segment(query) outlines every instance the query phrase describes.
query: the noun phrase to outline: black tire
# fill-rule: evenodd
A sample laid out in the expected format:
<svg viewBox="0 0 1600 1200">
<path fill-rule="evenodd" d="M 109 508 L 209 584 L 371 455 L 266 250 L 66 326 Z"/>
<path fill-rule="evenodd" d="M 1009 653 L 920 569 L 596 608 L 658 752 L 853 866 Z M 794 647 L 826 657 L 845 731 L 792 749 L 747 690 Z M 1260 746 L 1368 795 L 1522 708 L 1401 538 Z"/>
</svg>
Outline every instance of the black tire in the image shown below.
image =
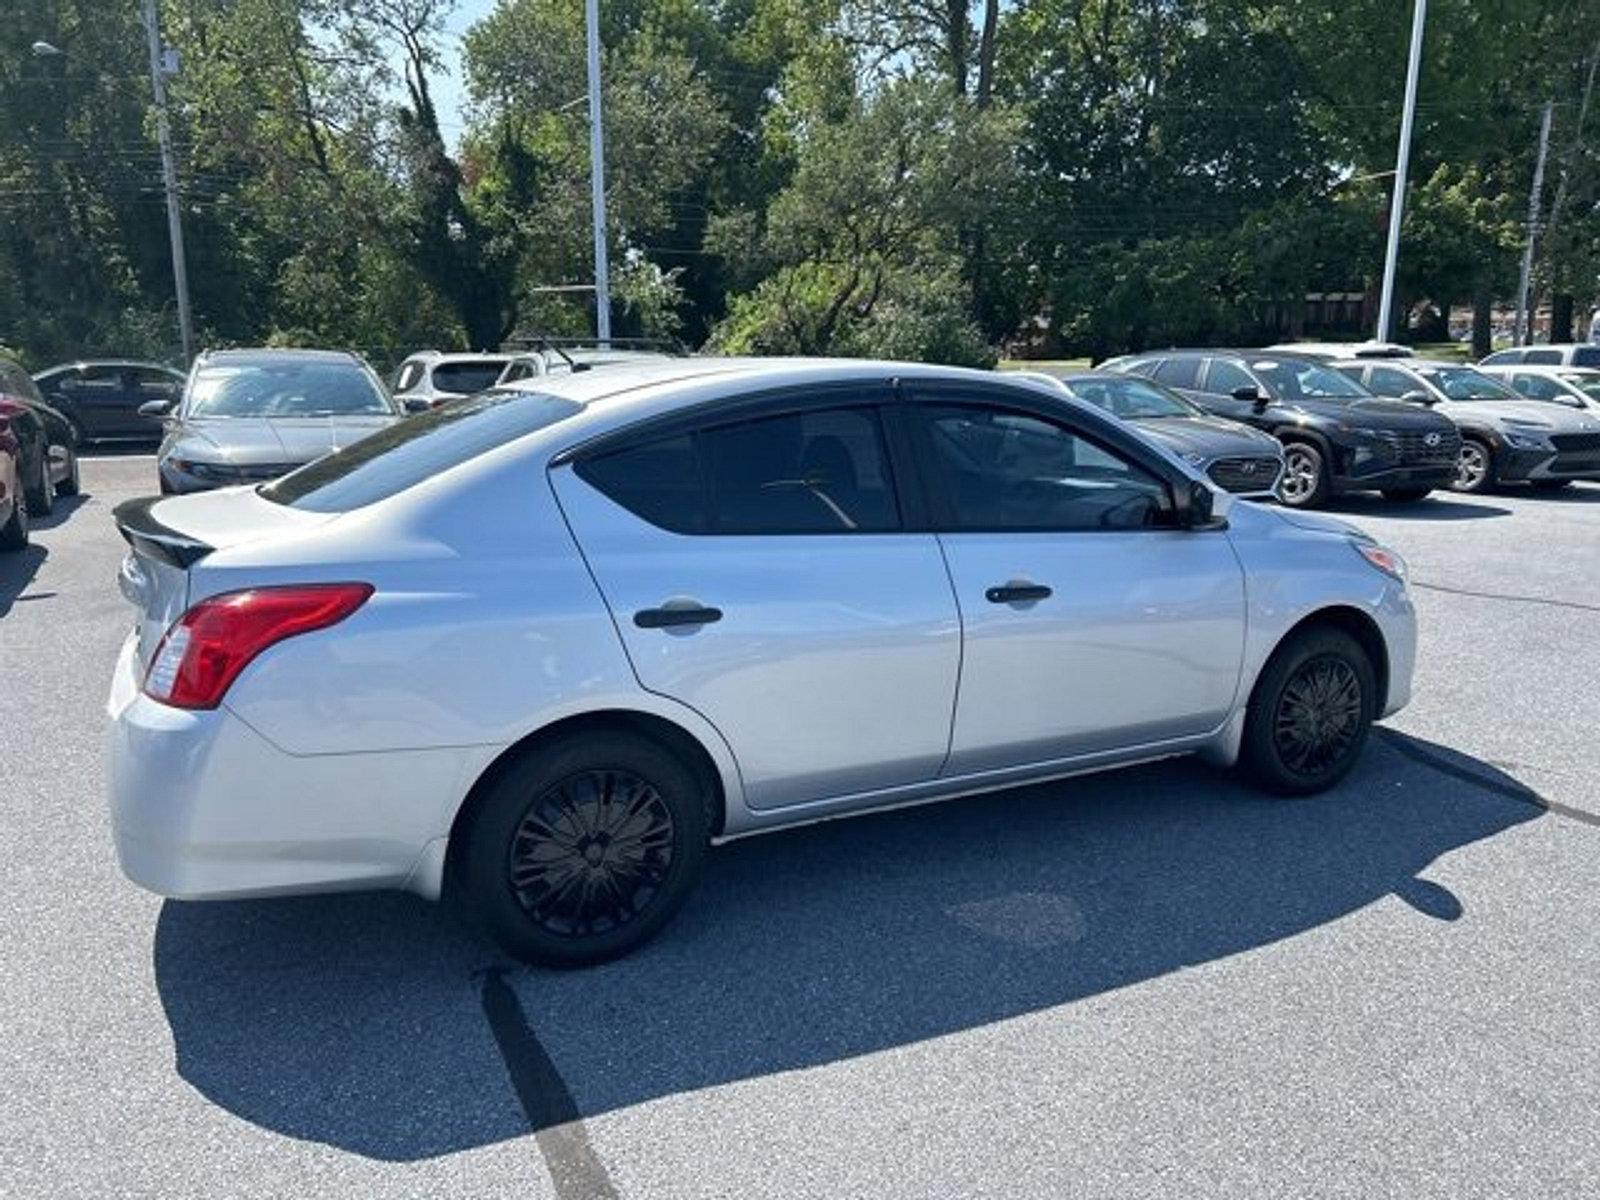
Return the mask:
<svg viewBox="0 0 1600 1200">
<path fill-rule="evenodd" d="M 67 446 L 69 468 L 68 473 L 62 480 L 55 484 L 55 492 L 57 496 L 78 496 L 81 491 L 81 482 L 79 460 L 77 451 L 75 447 Z"/>
<path fill-rule="evenodd" d="M 1573 481 L 1569 480 L 1560 480 L 1545 479 L 1532 481 L 1533 490 L 1551 492 L 1561 490 L 1570 486 Z"/>
<path fill-rule="evenodd" d="M 1241 769 L 1260 786 L 1279 795 L 1307 795 L 1335 786 L 1359 758 L 1377 711 L 1376 669 L 1359 643 L 1339 629 L 1313 626 L 1290 637 L 1276 650 L 1259 677 L 1249 703 L 1241 753 Z M 1305 715 L 1307 695 L 1329 701 L 1313 707 L 1312 728 L 1295 721 L 1295 708 Z M 1322 741 L 1302 758 L 1295 748 Z M 1354 686 L 1352 705 L 1346 689 Z"/>
<path fill-rule="evenodd" d="M 657 742 L 627 733 L 593 732 L 574 736 L 530 751 L 499 773 L 467 818 L 453 859 L 455 881 L 467 906 L 505 953 L 534 964 L 567 967 L 603 962 L 626 953 L 653 937 L 675 913 L 698 881 L 710 835 L 710 799 L 691 768 Z M 569 890 L 580 880 L 582 892 Z"/>
<path fill-rule="evenodd" d="M 49 479 L 48 448 L 46 446 L 40 453 L 34 482 L 26 489 L 26 502 L 30 516 L 39 517 L 48 515 L 53 511 L 55 490 Z"/>
<path fill-rule="evenodd" d="M 29 530 L 26 503 L 18 496 L 13 502 L 11 515 L 5 524 L 0 527 L 0 552 L 13 552 L 25 549 L 29 543 Z"/>
<path fill-rule="evenodd" d="M 1381 494 L 1388 500 L 1399 503 L 1413 503 L 1421 500 L 1430 494 L 1433 489 L 1429 487 L 1384 488 Z"/>
<path fill-rule="evenodd" d="M 1468 494 L 1481 494 L 1493 488 L 1497 481 L 1492 448 L 1480 438 L 1468 436 L 1462 441 L 1456 476 L 1451 484 L 1451 490 Z"/>
<path fill-rule="evenodd" d="M 1309 442 L 1295 441 L 1285 443 L 1285 469 L 1279 485 L 1280 500 L 1289 507 L 1306 508 L 1318 506 L 1326 500 L 1331 490 L 1328 468 L 1325 457 L 1319 447 Z"/>
</svg>

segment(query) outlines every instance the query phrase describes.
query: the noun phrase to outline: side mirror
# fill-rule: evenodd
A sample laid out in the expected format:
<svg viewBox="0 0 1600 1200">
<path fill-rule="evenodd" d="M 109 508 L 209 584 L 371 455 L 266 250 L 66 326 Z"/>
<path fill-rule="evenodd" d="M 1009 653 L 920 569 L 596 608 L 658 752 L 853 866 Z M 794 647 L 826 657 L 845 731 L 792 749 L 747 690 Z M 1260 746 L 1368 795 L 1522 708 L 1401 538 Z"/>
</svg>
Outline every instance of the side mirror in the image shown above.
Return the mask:
<svg viewBox="0 0 1600 1200">
<path fill-rule="evenodd" d="M 173 401 L 169 399 L 154 399 L 143 403 L 136 409 L 139 416 L 155 420 L 164 420 L 170 416 L 173 406 Z"/>
<path fill-rule="evenodd" d="M 1207 484 L 1199 480 L 1191 479 L 1186 485 L 1178 484 L 1175 497 L 1178 503 L 1177 513 L 1178 523 L 1181 528 L 1192 530 L 1213 530 L 1226 528 L 1227 522 L 1214 513 L 1215 493 Z"/>
<path fill-rule="evenodd" d="M 418 396 L 409 396 L 401 398 L 402 408 L 408 415 L 412 415 L 429 411 L 432 406 L 426 398 Z"/>
<path fill-rule="evenodd" d="M 1403 401 L 1413 403 L 1418 403 L 1431 406 L 1439 402 L 1431 393 L 1421 390 L 1411 390 L 1402 394 L 1399 398 Z"/>
</svg>

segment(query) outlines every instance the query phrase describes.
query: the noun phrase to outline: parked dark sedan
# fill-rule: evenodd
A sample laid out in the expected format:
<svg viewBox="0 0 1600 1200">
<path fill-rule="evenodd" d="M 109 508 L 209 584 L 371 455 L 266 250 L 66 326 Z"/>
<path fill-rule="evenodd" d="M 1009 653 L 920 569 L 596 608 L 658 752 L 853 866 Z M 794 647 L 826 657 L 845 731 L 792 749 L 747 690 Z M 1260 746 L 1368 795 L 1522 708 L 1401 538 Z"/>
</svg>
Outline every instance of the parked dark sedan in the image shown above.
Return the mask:
<svg viewBox="0 0 1600 1200">
<path fill-rule="evenodd" d="M 62 413 L 73 425 L 80 443 L 100 441 L 153 441 L 160 433 L 138 412 L 141 406 L 153 400 L 175 401 L 181 394 L 186 379 L 181 371 L 159 364 L 117 360 L 97 360 L 60 364 L 33 375 L 34 381 L 47 403 Z"/>
<path fill-rule="evenodd" d="M 1133 424 L 1139 430 L 1203 471 L 1212 481 L 1225 490 L 1256 499 L 1275 499 L 1284 464 L 1284 448 L 1274 437 L 1239 422 L 1211 415 L 1172 391 L 1144 378 L 1101 371 L 1047 369 L 1037 372 L 1063 387 L 1069 394 Z"/>
<path fill-rule="evenodd" d="M 80 490 L 76 434 L 66 417 L 44 402 L 28 373 L 14 361 L 0 357 L 0 419 L 16 443 L 16 457 L 27 516 L 42 516 L 52 512 L 56 495 L 75 495 Z"/>
<path fill-rule="evenodd" d="M 1461 434 L 1447 417 L 1403 402 L 1378 398 L 1339 371 L 1311 357 L 1265 350 L 1167 350 L 1119 359 L 1110 369 L 1151 377 L 1212 413 L 1266 430 L 1284 444 L 1286 467 L 1278 492 L 1284 503 L 1296 507 L 1314 506 L 1337 494 L 1354 491 L 1378 491 L 1392 500 L 1415 501 L 1454 481 Z"/>
<path fill-rule="evenodd" d="M 158 453 L 159 482 L 162 493 L 185 493 L 232 485 L 270 480 L 400 420 L 404 412 L 363 360 L 348 352 L 299 349 L 243 349 L 206 352 L 197 360 L 177 409 L 160 399 L 143 405 L 142 414 L 166 421 L 166 433 Z"/>
</svg>

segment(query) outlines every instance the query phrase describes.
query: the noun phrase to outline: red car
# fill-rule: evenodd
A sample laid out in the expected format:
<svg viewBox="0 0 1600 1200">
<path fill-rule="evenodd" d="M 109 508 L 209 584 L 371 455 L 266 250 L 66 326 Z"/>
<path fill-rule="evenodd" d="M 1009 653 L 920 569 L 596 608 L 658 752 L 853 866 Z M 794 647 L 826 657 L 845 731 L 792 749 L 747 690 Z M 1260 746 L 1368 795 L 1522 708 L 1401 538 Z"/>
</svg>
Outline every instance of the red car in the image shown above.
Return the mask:
<svg viewBox="0 0 1600 1200">
<path fill-rule="evenodd" d="M 57 495 L 75 495 L 79 487 L 76 438 L 67 419 L 43 402 L 32 380 L 19 364 L 0 356 L 0 549 L 19 549 L 28 543 L 27 518 L 50 513 Z"/>
</svg>

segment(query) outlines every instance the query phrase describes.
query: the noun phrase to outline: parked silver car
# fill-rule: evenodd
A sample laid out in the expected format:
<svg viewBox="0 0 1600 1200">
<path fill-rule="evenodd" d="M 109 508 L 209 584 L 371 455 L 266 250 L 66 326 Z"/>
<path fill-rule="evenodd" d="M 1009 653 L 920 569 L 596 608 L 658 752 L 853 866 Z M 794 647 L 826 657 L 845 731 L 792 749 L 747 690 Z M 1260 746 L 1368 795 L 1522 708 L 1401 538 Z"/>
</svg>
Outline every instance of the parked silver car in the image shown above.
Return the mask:
<svg viewBox="0 0 1600 1200">
<path fill-rule="evenodd" d="M 358 356 L 345 352 L 299 349 L 242 349 L 205 352 L 197 358 L 176 408 L 167 400 L 153 400 L 140 407 L 140 414 L 165 422 L 165 433 L 156 457 L 160 488 L 167 495 L 273 479 L 401 419 L 403 412 L 368 366 Z"/>
<path fill-rule="evenodd" d="M 1272 792 L 1308 793 L 1332 786 L 1356 763 L 1372 720 L 1408 703 L 1415 650 L 1414 610 L 1399 558 L 1344 522 L 1235 500 L 1119 422 L 1041 383 L 926 365 L 816 360 L 681 360 L 573 374 L 497 390 L 411 418 L 263 488 L 129 502 L 115 512 L 131 550 L 120 583 L 138 616 L 112 682 L 109 777 L 118 855 L 131 878 L 162 894 L 200 898 L 362 887 L 453 888 L 509 952 L 540 962 L 582 963 L 618 955 L 658 931 L 690 891 L 709 842 L 824 818 L 950 797 L 1183 753 L 1236 763 Z"/>
<path fill-rule="evenodd" d="M 1527 399 L 1498 380 L 1474 368 L 1418 359 L 1389 361 L 1347 360 L 1337 366 L 1375 394 L 1427 404 L 1451 419 L 1462 432 L 1454 490 L 1479 493 L 1503 482 L 1527 482 L 1542 490 L 1560 489 L 1575 480 L 1600 479 L 1600 420 L 1585 412 Z"/>
<path fill-rule="evenodd" d="M 1600 369 L 1592 368 L 1540 365 L 1480 366 L 1479 370 L 1509 386 L 1519 394 L 1529 399 L 1563 404 L 1567 407 L 1589 411 L 1593 415 L 1600 415 Z"/>
</svg>

